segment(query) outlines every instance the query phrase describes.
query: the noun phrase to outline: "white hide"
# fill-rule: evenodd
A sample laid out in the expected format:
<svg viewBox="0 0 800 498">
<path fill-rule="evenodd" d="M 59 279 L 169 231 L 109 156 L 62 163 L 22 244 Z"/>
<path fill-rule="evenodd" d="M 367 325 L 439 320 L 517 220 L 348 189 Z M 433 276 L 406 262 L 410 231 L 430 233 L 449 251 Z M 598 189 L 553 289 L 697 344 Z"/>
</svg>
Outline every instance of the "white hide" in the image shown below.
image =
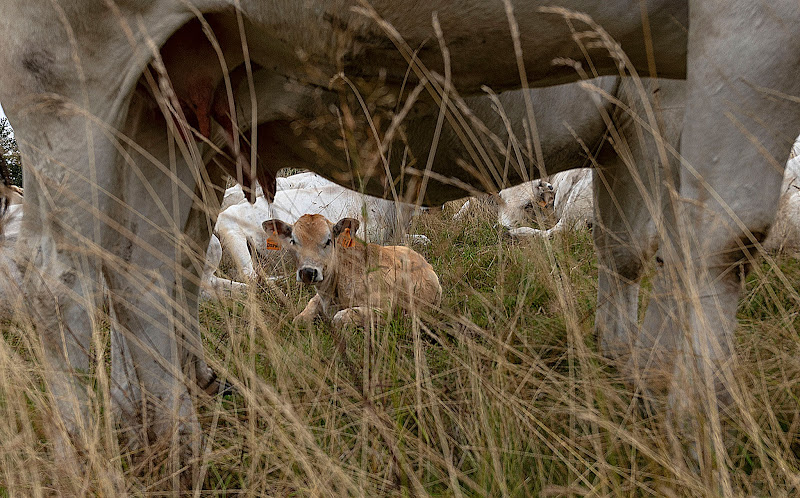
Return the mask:
<svg viewBox="0 0 800 498">
<path fill-rule="evenodd" d="M 276 179 L 276 191 L 333 186 L 338 185 L 313 172 L 304 172 L 284 177 L 280 177 Z M 241 185 L 237 184 L 226 189 L 221 206 L 220 211 L 223 211 L 233 205 L 250 202 L 246 198 Z M 257 183 L 255 192 L 256 198 L 263 197 L 263 189 Z"/>
<path fill-rule="evenodd" d="M 555 193 L 554 205 L 555 215 L 558 220 L 555 226 L 546 231 L 514 224 L 516 213 L 521 210 L 524 199 L 514 196 L 515 202 L 508 202 L 500 208 L 499 223 L 509 229 L 509 234 L 514 237 L 539 236 L 549 237 L 560 231 L 593 223 L 593 214 L 592 169 L 586 168 L 554 174 L 551 179 Z M 766 250 L 772 252 L 780 251 L 793 252 L 800 252 L 800 140 L 793 145 L 792 157 L 786 165 L 777 215 L 774 223 L 763 245 Z M 504 200 L 510 196 L 503 193 L 515 191 L 509 188 L 499 193 Z M 526 183 L 512 188 L 518 191 Z M 529 194 L 532 199 L 535 194 Z"/>
<path fill-rule="evenodd" d="M 769 251 L 783 251 L 791 253 L 800 252 L 800 139 L 793 145 L 791 157 L 786 164 L 779 205 L 775 221 L 766 239 L 763 244 L 765 249 Z"/>
<path fill-rule="evenodd" d="M 498 207 L 498 221 L 501 226 L 508 228 L 518 227 L 542 217 L 546 217 L 553 208 L 554 196 L 554 188 L 551 183 L 538 179 L 501 190 L 499 194 L 500 200 Z"/>
</svg>

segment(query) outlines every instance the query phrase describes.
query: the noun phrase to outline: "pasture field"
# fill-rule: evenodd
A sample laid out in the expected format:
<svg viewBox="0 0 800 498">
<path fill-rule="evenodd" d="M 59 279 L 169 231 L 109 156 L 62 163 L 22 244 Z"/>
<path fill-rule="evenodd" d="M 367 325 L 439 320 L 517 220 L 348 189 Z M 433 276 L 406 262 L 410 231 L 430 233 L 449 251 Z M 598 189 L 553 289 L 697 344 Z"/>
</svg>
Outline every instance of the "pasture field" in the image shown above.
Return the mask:
<svg viewBox="0 0 800 498">
<path fill-rule="evenodd" d="M 433 245 L 421 250 L 439 274 L 444 292 L 441 308 L 415 317 L 398 315 L 368 331 L 336 330 L 320 322 L 312 329 L 297 329 L 290 322 L 313 294 L 291 278 L 253 290 L 245 299 L 205 303 L 200 311 L 209 363 L 236 386 L 233 395 L 200 398 L 200 414 L 205 440 L 201 458 L 202 486 L 197 495 L 300 496 L 701 496 L 718 494 L 719 472 L 728 472 L 737 491 L 750 496 L 796 496 L 800 491 L 800 308 L 796 288 L 800 280 L 800 262 L 787 256 L 757 260 L 739 309 L 738 351 L 741 394 L 725 414 L 724 430 L 734 435 L 725 460 L 709 451 L 712 430 L 696 427 L 696 445 L 674 431 L 664 412 L 665 398 L 634 392 L 615 368 L 598 355 L 593 332 L 597 268 L 589 230 L 568 233 L 553 240 L 512 243 L 502 237 L 489 213 L 478 212 L 454 222 L 448 212 L 422 216 L 413 231 L 430 236 Z M 0 496 L 50 495 L 59 475 L 59 462 L 49 450 L 45 419 L 49 416 L 34 333 L 24 322 L 6 321 L 0 349 Z M 110 494 L 124 490 L 136 496 L 159 496 L 171 478 L 135 450 L 117 443 L 108 406 L 108 336 L 96 335 L 96 426 L 84 481 L 71 484 L 77 493 Z M 689 445 L 699 454 L 693 462 L 680 457 Z"/>
</svg>

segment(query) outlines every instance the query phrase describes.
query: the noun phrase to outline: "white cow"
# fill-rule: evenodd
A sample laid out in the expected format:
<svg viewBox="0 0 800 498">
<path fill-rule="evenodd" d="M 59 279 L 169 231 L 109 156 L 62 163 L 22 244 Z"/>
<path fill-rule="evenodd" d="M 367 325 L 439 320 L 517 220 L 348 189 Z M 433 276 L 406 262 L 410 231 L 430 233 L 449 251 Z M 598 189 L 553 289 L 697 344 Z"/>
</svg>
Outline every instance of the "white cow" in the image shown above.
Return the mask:
<svg viewBox="0 0 800 498">
<path fill-rule="evenodd" d="M 0 313 L 5 313 L 14 309 L 14 297 L 20 296 L 20 286 L 22 282 L 22 276 L 13 258 L 15 247 L 20 235 L 25 206 L 12 197 L 12 203 L 0 218 Z M 225 279 L 214 275 L 214 271 L 218 268 L 222 255 L 222 248 L 217 237 L 212 235 L 207 251 L 201 287 L 204 299 L 217 299 L 223 296 L 230 296 L 240 294 L 246 291 L 246 284 Z"/>
<path fill-rule="evenodd" d="M 565 122 L 563 111 L 571 107 L 589 114 L 604 106 L 604 90 L 587 106 L 564 88 L 543 89 L 536 100 L 549 112 L 531 114 L 513 140 L 490 140 L 464 133 L 461 113 L 446 96 L 479 92 L 482 86 L 498 89 L 520 86 L 520 73 L 537 88 L 578 80 L 587 75 L 617 75 L 622 70 L 686 80 L 686 117 L 678 151 L 658 144 L 643 161 L 612 166 L 610 173 L 645 180 L 643 185 L 614 184 L 613 200 L 628 219 L 610 224 L 614 203 L 597 196 L 603 226 L 634 228 L 622 251 L 638 243 L 653 216 L 660 227 L 663 270 L 658 273 L 641 332 L 635 336 L 636 309 L 625 288 L 626 304 L 596 317 L 613 339 L 602 351 L 612 357 L 634 353 L 636 370 L 660 364 L 663 372 L 677 364 L 673 405 L 685 413 L 706 407 L 695 394 L 713 392 L 728 374 L 745 245 L 762 240 L 776 216 L 785 150 L 800 127 L 800 115 L 783 97 L 800 95 L 800 80 L 795 73 L 800 61 L 800 13 L 794 0 L 773 0 L 762 10 L 745 1 L 651 0 L 646 5 L 626 0 L 579 0 L 496 2 L 461 0 L 338 2 L 267 2 L 259 0 L 134 1 L 6 0 L 0 3 L 0 29 L 9 43 L 0 43 L 0 99 L 17 135 L 28 169 L 23 241 L 42 279 L 27 279 L 26 296 L 35 308 L 46 364 L 46 381 L 57 408 L 54 415 L 70 437 L 52 442 L 65 465 L 75 464 L 89 443 L 89 400 L 81 372 L 90 372 L 93 323 L 102 280 L 108 281 L 113 310 L 131 344 L 126 386 L 141 386 L 146 399 L 122 425 L 133 428 L 149 420 L 147 442 L 175 443 L 167 462 L 185 488 L 199 478 L 200 428 L 188 385 L 214 381 L 203 357 L 196 303 L 201 260 L 211 235 L 205 212 L 214 189 L 226 182 L 218 168 L 208 167 L 215 155 L 206 138 L 225 150 L 215 158 L 230 175 L 252 187 L 257 177 L 268 191 L 274 186 L 274 166 L 312 165 L 332 178 L 357 177 L 371 194 L 382 195 L 387 184 L 437 205 L 463 194 L 464 186 L 522 180 L 520 168 L 540 168 L 553 173 L 531 128 L 533 115 L 540 134 Z M 345 97 L 380 93 L 375 112 L 402 109 L 400 90 L 425 77 L 425 98 L 408 102 L 406 129 L 418 135 L 405 146 L 388 147 L 376 126 L 390 122 L 335 111 Z M 469 143 L 458 162 L 442 154 L 425 158 L 442 125 L 457 128 L 446 140 Z M 619 242 L 612 238 L 598 249 L 604 266 L 623 277 L 625 266 L 616 261 Z M 647 104 L 634 120 L 645 135 L 657 134 L 662 122 Z M 667 164 L 667 182 L 681 200 L 662 218 L 660 176 Z M 257 142 L 239 140 L 239 130 L 259 135 Z M 439 39 L 448 52 L 445 58 L 431 41 Z M 640 86 L 632 93 L 649 100 Z M 599 293 L 599 303 L 615 296 Z M 374 92 L 377 81 L 387 92 Z M 82 475 L 77 465 L 68 473 Z"/>
<path fill-rule="evenodd" d="M 15 259 L 16 245 L 20 235 L 23 215 L 23 205 L 17 202 L 13 195 L 10 199 L 14 203 L 8 206 L 7 210 L 0 217 L 0 317 L 11 317 L 21 307 L 23 277 Z"/>
<path fill-rule="evenodd" d="M 552 184 L 539 178 L 535 180 L 501 190 L 497 196 L 487 195 L 481 198 L 471 197 L 463 204 L 453 217 L 454 220 L 462 219 L 477 203 L 482 201 L 487 205 L 497 209 L 500 225 L 507 227 L 519 226 L 549 217 L 550 213 L 553 209 L 554 191 Z"/>
<path fill-rule="evenodd" d="M 767 238 L 763 243 L 765 250 L 793 254 L 800 253 L 800 136 L 793 146 L 791 157 L 786 164 L 780 199 L 776 218 Z"/>
<path fill-rule="evenodd" d="M 558 232 L 581 226 L 592 226 L 594 221 L 594 207 L 592 181 L 593 169 L 585 168 L 555 174 L 550 178 L 555 192 L 553 209 L 557 223 L 551 228 L 543 230 L 521 225 L 524 221 L 524 215 L 527 206 L 542 199 L 537 190 L 529 188 L 523 188 L 525 184 L 502 190 L 499 196 L 505 201 L 499 205 L 498 222 L 508 230 L 511 237 L 523 237 L 536 236 L 549 237 Z M 800 155 L 800 139 L 793 146 L 793 156 L 786 164 L 781 196 L 775 222 L 763 243 L 764 249 L 771 252 L 782 252 L 795 253 L 800 251 Z M 530 182 L 535 188 L 538 181 Z"/>
<path fill-rule="evenodd" d="M 593 214 L 592 170 L 588 168 L 582 168 L 554 174 L 550 179 L 554 193 L 553 207 L 554 217 L 557 221 L 551 228 L 544 230 L 521 225 L 524 221 L 523 214 L 527 205 L 535 200 L 530 190 L 523 188 L 525 184 L 500 191 L 500 197 L 504 201 L 499 207 L 498 220 L 501 225 L 509 230 L 508 234 L 514 237 L 539 236 L 549 237 L 558 232 L 580 226 L 593 225 Z"/>
</svg>

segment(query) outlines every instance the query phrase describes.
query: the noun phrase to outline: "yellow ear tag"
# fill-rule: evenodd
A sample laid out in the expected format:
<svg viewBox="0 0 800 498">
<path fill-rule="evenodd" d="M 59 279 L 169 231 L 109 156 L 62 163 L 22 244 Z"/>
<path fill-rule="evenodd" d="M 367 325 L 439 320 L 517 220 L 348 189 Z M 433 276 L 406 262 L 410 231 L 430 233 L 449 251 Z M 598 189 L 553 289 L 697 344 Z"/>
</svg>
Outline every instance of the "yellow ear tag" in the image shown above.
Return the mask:
<svg viewBox="0 0 800 498">
<path fill-rule="evenodd" d="M 346 228 L 342 234 L 340 235 L 339 240 L 341 245 L 346 248 L 350 248 L 355 246 L 355 240 L 351 237 L 350 232 L 350 228 Z"/>
<path fill-rule="evenodd" d="M 271 236 L 268 237 L 266 242 L 266 246 L 267 250 L 279 250 L 282 248 L 281 247 L 280 243 L 276 237 L 272 237 L 277 235 L 277 231 L 273 231 Z"/>
</svg>

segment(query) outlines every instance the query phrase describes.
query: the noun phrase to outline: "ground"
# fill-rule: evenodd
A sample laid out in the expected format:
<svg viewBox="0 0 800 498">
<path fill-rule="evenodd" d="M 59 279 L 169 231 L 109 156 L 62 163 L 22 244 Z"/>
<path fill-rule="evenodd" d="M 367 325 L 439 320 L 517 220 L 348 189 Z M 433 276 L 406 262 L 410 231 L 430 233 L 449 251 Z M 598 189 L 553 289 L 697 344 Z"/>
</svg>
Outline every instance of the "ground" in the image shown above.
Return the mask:
<svg viewBox="0 0 800 498">
<path fill-rule="evenodd" d="M 714 462 L 702 461 L 693 473 L 677 458 L 658 399 L 648 412 L 617 372 L 598 355 L 593 332 L 597 266 L 588 229 L 563 235 L 553 240 L 512 243 L 502 237 L 489 213 L 479 213 L 454 223 L 445 212 L 424 216 L 413 230 L 431 237 L 432 245 L 421 250 L 439 274 L 444 293 L 441 309 L 421 312 L 419 317 L 398 315 L 371 331 L 334 330 L 323 322 L 310 329 L 297 329 L 290 322 L 313 294 L 292 278 L 254 290 L 246 299 L 203 304 L 201 316 L 209 362 L 237 386 L 233 395 L 200 399 L 201 420 L 208 445 L 202 459 L 202 495 L 249 493 L 258 496 L 364 495 L 569 496 L 581 495 L 676 496 L 715 494 Z M 726 420 L 734 439 L 725 464 L 738 490 L 747 495 L 794 495 L 800 461 L 800 370 L 798 338 L 800 263 L 787 256 L 777 256 L 774 262 L 762 257 L 749 277 L 739 312 L 738 346 L 742 394 Z M 36 336 L 21 323 L 7 322 L 0 353 L 0 496 L 46 494 L 59 465 L 50 455 L 43 425 L 48 414 L 35 354 Z M 97 342 L 98 455 L 87 473 L 87 488 L 117 473 L 124 488 L 143 495 L 162 486 L 160 469 L 131 465 L 137 455 L 116 446 L 103 397 L 108 348 L 101 333 Z"/>
</svg>

